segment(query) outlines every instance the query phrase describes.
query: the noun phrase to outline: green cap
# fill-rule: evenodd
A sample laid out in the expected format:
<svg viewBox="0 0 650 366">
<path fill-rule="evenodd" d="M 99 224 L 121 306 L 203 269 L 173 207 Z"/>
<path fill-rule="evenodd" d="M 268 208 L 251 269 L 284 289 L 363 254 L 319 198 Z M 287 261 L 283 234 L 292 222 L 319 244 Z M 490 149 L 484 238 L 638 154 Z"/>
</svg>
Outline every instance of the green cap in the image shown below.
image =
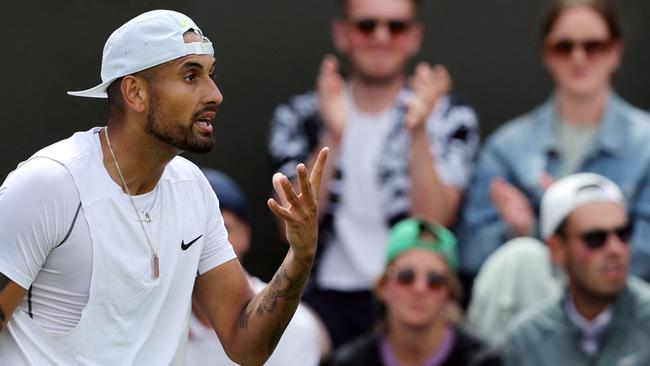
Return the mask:
<svg viewBox="0 0 650 366">
<path fill-rule="evenodd" d="M 394 260 L 397 256 L 406 251 L 417 248 L 429 250 L 435 253 L 442 255 L 446 260 L 449 267 L 455 272 L 458 270 L 458 259 L 456 247 L 456 239 L 454 234 L 439 224 L 433 224 L 419 219 L 409 218 L 399 222 L 392 227 L 389 235 L 386 262 L 387 264 Z M 435 241 L 419 238 L 424 232 L 433 235 L 436 239 Z"/>
</svg>

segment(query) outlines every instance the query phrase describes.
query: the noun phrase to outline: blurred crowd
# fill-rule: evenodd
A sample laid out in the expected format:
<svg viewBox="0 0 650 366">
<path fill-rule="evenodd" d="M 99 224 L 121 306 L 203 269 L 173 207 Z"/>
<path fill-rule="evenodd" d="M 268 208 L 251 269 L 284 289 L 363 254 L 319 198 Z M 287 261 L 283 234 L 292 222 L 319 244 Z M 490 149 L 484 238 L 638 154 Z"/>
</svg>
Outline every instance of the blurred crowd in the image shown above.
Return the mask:
<svg viewBox="0 0 650 366">
<path fill-rule="evenodd" d="M 427 27 L 418 20 L 418 0 L 338 0 L 338 12 L 330 29 L 338 55 L 324 55 L 313 91 L 291 97 L 277 107 L 271 119 L 268 150 L 276 170 L 295 180 L 295 165 L 302 161 L 312 165 L 318 150 L 327 145 L 331 154 L 321 184 L 319 246 L 316 261 L 303 301 L 267 365 L 402 366 L 462 365 L 649 365 L 650 357 L 650 289 L 650 181 L 650 115 L 626 102 L 611 86 L 624 54 L 624 36 L 614 0 L 548 0 L 541 20 L 538 45 L 541 61 L 553 82 L 553 93 L 536 108 L 502 125 L 481 144 L 479 140 L 479 113 L 453 92 L 453 77 L 445 66 L 420 62 L 410 71 L 408 64 L 417 54 Z M 221 173 L 206 168 L 205 172 L 218 198 L 231 243 L 240 259 L 250 247 L 250 220 L 246 200 L 234 181 Z M 197 308 L 191 321 L 187 365 L 227 364 L 228 360 L 204 316 Z M 249 275 L 253 289 L 261 281 Z"/>
</svg>

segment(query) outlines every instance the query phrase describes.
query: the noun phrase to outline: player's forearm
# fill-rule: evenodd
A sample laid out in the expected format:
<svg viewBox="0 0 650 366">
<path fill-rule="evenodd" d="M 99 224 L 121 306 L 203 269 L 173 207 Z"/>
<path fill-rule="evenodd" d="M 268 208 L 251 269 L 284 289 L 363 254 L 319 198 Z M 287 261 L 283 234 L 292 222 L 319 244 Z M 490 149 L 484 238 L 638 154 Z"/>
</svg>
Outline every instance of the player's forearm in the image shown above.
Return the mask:
<svg viewBox="0 0 650 366">
<path fill-rule="evenodd" d="M 434 167 L 434 160 L 429 148 L 429 142 L 425 130 L 412 134 L 409 168 L 411 181 L 411 211 L 412 215 L 426 218 L 439 223 L 445 226 L 450 226 L 454 221 L 460 200 L 460 194 L 452 187 L 447 186 L 439 177 Z"/>
<path fill-rule="evenodd" d="M 0 273 L 0 332 L 2 332 L 18 304 L 23 297 L 26 291 L 16 284 L 2 273 Z"/>
<path fill-rule="evenodd" d="M 271 355 L 298 306 L 307 279 L 313 262 L 313 258 L 300 259 L 295 257 L 292 250 L 289 250 L 287 257 L 265 289 L 254 297 L 248 304 L 239 318 L 237 324 L 238 330 L 246 341 L 241 344 L 246 348 L 249 359 L 244 360 L 244 365 L 260 365 Z"/>
</svg>

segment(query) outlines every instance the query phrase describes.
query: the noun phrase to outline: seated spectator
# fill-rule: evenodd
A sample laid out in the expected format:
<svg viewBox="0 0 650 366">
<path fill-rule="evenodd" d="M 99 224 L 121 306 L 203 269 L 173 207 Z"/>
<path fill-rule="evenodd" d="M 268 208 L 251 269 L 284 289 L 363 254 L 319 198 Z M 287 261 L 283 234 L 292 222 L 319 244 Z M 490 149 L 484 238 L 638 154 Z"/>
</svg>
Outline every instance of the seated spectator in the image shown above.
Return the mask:
<svg viewBox="0 0 650 366">
<path fill-rule="evenodd" d="M 333 366 L 381 366 L 438 365 L 442 366 L 461 365 L 500 365 L 499 356 L 481 341 L 450 322 L 447 317 L 447 308 L 461 297 L 461 288 L 455 273 L 457 266 L 456 241 L 452 233 L 440 226 L 416 219 L 406 219 L 395 225 L 391 230 L 386 257 L 386 266 L 375 288 L 375 294 L 382 306 L 382 317 L 376 330 L 344 344 L 334 355 Z"/>
<path fill-rule="evenodd" d="M 568 286 L 564 297 L 550 303 L 538 310 L 523 313 L 516 320 L 507 338 L 505 351 L 507 365 L 517 366 L 568 365 L 574 366 L 591 365 L 623 365 L 638 366 L 650 364 L 650 349 L 647 344 L 650 337 L 650 285 L 627 275 L 630 259 L 630 242 L 632 231 L 632 223 L 626 214 L 625 199 L 618 186 L 603 176 L 591 173 L 581 173 L 566 177 L 551 185 L 542 198 L 540 218 L 541 233 L 550 249 L 553 260 L 564 268 L 568 279 Z"/>
<path fill-rule="evenodd" d="M 650 115 L 628 104 L 611 89 L 611 80 L 621 61 L 623 50 L 621 28 L 613 2 L 609 0 L 551 0 L 542 22 L 541 49 L 543 63 L 555 83 L 555 92 L 545 104 L 499 128 L 487 141 L 480 154 L 478 164 L 459 219 L 458 232 L 462 276 L 471 280 L 487 257 L 508 240 L 522 236 L 538 236 L 537 213 L 541 197 L 547 186 L 555 180 L 575 172 L 596 172 L 609 178 L 620 186 L 629 203 L 628 214 L 636 229 L 631 244 L 632 255 L 631 272 L 650 280 L 650 143 Z"/>
<path fill-rule="evenodd" d="M 373 281 L 381 274 L 383 255 L 390 226 L 404 217 L 419 216 L 449 226 L 455 221 L 464 189 L 469 179 L 479 139 L 477 118 L 472 108 L 450 94 L 451 78 L 443 66 L 431 66 L 425 62 L 418 63 L 410 77 L 409 63 L 417 54 L 423 38 L 423 26 L 417 17 L 419 0 L 338 0 L 339 16 L 333 21 L 332 34 L 335 47 L 347 64 L 345 79 L 339 68 L 339 61 L 332 54 L 324 57 L 317 79 L 317 90 L 291 99 L 277 108 L 271 124 L 269 150 L 276 169 L 293 178 L 295 161 L 308 161 L 321 146 L 329 146 L 332 158 L 324 172 L 321 193 L 321 219 L 319 248 L 314 268 L 312 286 L 306 290 L 305 299 L 319 314 L 327 326 L 335 346 L 368 330 L 372 326 L 371 310 Z"/>
<path fill-rule="evenodd" d="M 563 282 L 564 278 L 560 270 L 553 266 L 548 250 L 545 244 L 536 239 L 528 237 L 522 237 L 510 240 L 489 256 L 481 268 L 475 280 L 467 313 L 465 326 L 494 346 L 502 347 L 508 327 L 515 316 L 523 311 L 540 305 L 551 299 L 559 298 L 563 291 Z"/>
<path fill-rule="evenodd" d="M 329 340 L 324 327 L 310 309 L 301 304 L 297 309 L 273 353 L 264 365 L 269 366 L 315 366 L 319 364 L 320 360 L 329 354 Z M 235 182 L 219 171 L 204 168 L 203 170 L 212 188 L 219 197 L 219 205 L 228 234 L 228 238 L 241 262 L 250 247 L 251 237 L 251 225 L 248 208 L 244 196 Z M 186 366 L 211 365 L 227 366 L 238 365 L 230 360 L 223 349 L 220 342 L 207 317 L 196 303 L 192 303 L 192 313 L 189 325 L 189 338 L 186 355 Z M 247 274 L 250 285 L 256 291 L 260 290 L 266 285 L 261 280 Z"/>
</svg>

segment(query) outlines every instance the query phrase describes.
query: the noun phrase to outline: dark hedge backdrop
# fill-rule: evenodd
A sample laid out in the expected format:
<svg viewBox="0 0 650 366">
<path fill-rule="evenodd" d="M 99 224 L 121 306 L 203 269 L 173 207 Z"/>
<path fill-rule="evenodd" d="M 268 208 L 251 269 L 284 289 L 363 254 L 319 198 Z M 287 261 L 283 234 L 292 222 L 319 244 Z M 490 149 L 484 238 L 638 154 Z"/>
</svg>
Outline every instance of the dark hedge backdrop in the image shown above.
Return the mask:
<svg viewBox="0 0 650 366">
<path fill-rule="evenodd" d="M 215 121 L 217 148 L 207 155 L 186 155 L 198 164 L 222 169 L 240 183 L 249 198 L 254 220 L 254 245 L 245 262 L 252 272 L 267 280 L 280 263 L 286 249 L 280 240 L 265 202 L 270 190 L 270 169 L 266 152 L 266 138 L 269 119 L 276 104 L 293 94 L 311 89 L 320 59 L 327 52 L 333 52 L 328 30 L 336 8 L 334 0 L 234 1 L 71 1 L 33 1 L 5 2 L 2 6 L 0 96 L 0 177 L 4 178 L 15 166 L 39 148 L 82 130 L 105 123 L 106 111 L 105 101 L 71 97 L 65 94 L 65 90 L 80 90 L 98 83 L 102 48 L 107 37 L 118 26 L 143 11 L 159 8 L 176 9 L 191 16 L 212 40 L 216 49 L 218 84 L 226 98 Z M 425 0 L 419 9 L 426 28 L 424 45 L 418 59 L 448 65 L 454 78 L 456 91 L 466 97 L 479 113 L 484 137 L 505 121 L 533 107 L 547 97 L 551 85 L 541 66 L 538 53 L 537 28 L 542 0 L 511 1 Z M 650 30 L 647 25 L 650 15 L 650 2 L 641 0 L 620 0 L 626 31 L 626 53 L 624 63 L 615 80 L 616 90 L 633 104 L 645 108 L 650 107 L 650 73 L 646 72 L 650 61 Z"/>
</svg>

